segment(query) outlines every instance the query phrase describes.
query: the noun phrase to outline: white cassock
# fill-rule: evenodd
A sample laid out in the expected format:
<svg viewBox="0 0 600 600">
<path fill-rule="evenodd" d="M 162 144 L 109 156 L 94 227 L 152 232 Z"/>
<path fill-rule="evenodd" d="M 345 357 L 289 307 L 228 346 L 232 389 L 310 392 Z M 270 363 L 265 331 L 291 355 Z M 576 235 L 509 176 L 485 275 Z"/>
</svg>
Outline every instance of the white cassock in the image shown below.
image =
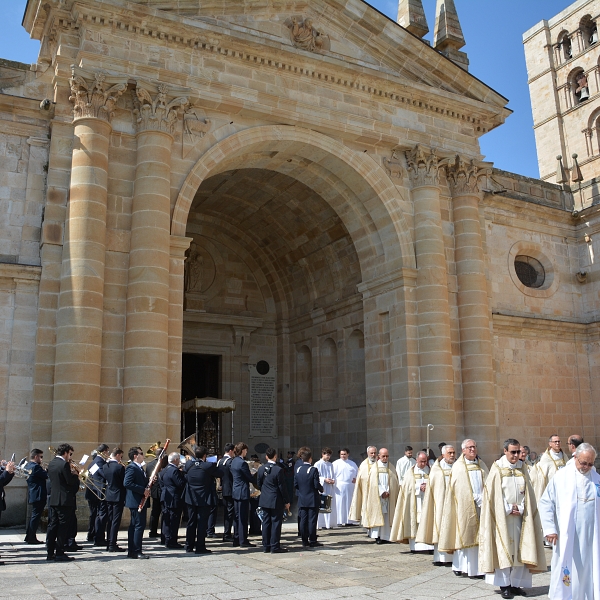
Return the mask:
<svg viewBox="0 0 600 600">
<path fill-rule="evenodd" d="M 397 461 L 396 466 L 396 470 L 398 478 L 399 486 L 401 487 L 404 476 L 408 470 L 410 468 L 416 464 L 416 459 L 403 456 Z"/>
<path fill-rule="evenodd" d="M 552 600 L 600 600 L 600 475 L 592 470 L 583 476 L 572 464 L 558 472 L 551 480 L 538 504 L 544 535 L 558 534 L 558 543 L 554 546 L 551 566 L 551 580 L 549 596 Z"/>
<path fill-rule="evenodd" d="M 385 468 L 387 466 L 389 470 L 389 463 L 382 463 L 379 459 L 376 464 L 376 465 L 379 470 L 378 475 L 378 491 L 384 523 L 384 525 L 379 527 L 372 527 L 369 531 L 369 537 L 374 539 L 378 538 L 389 541 L 391 532 L 391 522 L 394 515 L 390 515 L 389 502 L 389 476 Z M 382 494 L 388 492 L 388 498 L 381 498 Z"/>
<path fill-rule="evenodd" d="M 324 494 L 331 496 L 331 513 L 323 513 L 319 512 L 317 528 L 334 528 L 337 524 L 337 520 L 335 488 L 334 484 L 325 483 L 324 479 L 335 479 L 333 465 L 331 462 L 321 459 L 314 464 L 314 466 L 319 472 L 320 483 L 323 486 Z"/>
<path fill-rule="evenodd" d="M 479 555 L 479 547 L 475 546 L 470 548 L 457 549 L 453 555 L 452 565 L 453 571 L 460 571 L 467 574 L 470 577 L 484 574 L 479 571 L 478 561 Z M 483 479 L 481 470 L 468 470 L 474 500 L 477 510 L 478 517 L 480 514 L 481 508 L 483 501 Z M 466 466 L 477 464 L 477 461 L 472 461 L 465 459 Z"/>
<path fill-rule="evenodd" d="M 343 525 L 347 524 L 355 485 L 352 481 L 356 479 L 358 472 L 358 467 L 351 459 L 345 460 L 340 458 L 333 462 L 333 475 L 335 490 L 336 523 Z"/>
<path fill-rule="evenodd" d="M 429 466 L 424 469 L 420 469 L 419 467 L 415 466 L 413 471 L 415 479 L 415 489 L 414 491 L 416 499 L 417 520 L 417 524 L 419 524 L 421 519 L 421 514 L 423 502 L 425 495 L 425 491 L 421 491 L 420 486 L 424 483 L 429 486 L 429 479 L 424 477 L 424 475 L 429 475 L 430 470 Z M 415 542 L 415 538 L 410 538 L 409 543 L 409 547 L 411 551 L 429 551 L 435 548 L 431 545 L 419 542 Z"/>
<path fill-rule="evenodd" d="M 523 477 L 507 476 L 502 476 L 502 489 L 510 546 L 504 550 L 512 554 L 513 566 L 502 569 L 495 569 L 495 573 L 486 573 L 485 582 L 489 584 L 502 587 L 509 586 L 519 588 L 532 588 L 532 575 L 528 568 L 519 561 L 519 545 L 521 540 L 522 518 L 525 507 L 525 483 Z M 504 456 L 496 462 L 503 469 L 510 469 L 507 473 L 513 472 L 515 468 L 524 468 L 520 460 L 513 466 Z M 513 504 L 518 506 L 520 515 L 511 515 Z"/>
</svg>

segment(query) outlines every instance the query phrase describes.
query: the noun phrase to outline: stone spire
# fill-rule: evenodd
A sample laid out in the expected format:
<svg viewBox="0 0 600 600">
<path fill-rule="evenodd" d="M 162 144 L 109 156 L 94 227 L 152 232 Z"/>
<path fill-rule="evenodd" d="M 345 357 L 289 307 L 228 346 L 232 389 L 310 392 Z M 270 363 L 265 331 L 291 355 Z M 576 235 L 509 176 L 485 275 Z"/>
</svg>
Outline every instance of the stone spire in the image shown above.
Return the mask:
<svg viewBox="0 0 600 600">
<path fill-rule="evenodd" d="M 413 34 L 420 38 L 427 34 L 429 30 L 425 14 L 421 0 L 399 0 L 398 16 L 397 23 Z"/>
<path fill-rule="evenodd" d="M 437 0 L 435 29 L 434 32 L 434 48 L 439 51 L 463 69 L 468 70 L 469 62 L 466 53 L 459 50 L 466 44 L 455 5 L 454 0 Z"/>
</svg>

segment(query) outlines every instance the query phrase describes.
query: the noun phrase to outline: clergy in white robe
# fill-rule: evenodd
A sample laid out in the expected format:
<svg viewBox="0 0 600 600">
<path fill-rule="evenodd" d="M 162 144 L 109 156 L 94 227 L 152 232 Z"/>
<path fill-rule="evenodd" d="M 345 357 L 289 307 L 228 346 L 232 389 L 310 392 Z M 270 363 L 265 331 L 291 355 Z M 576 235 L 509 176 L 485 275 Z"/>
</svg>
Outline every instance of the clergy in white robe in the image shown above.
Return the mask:
<svg viewBox="0 0 600 600">
<path fill-rule="evenodd" d="M 556 434 L 552 434 L 549 439 L 549 446 L 543 454 L 533 470 L 530 473 L 537 500 L 541 498 L 547 485 L 560 469 L 566 465 L 567 458 L 561 448 L 561 438 Z"/>
<path fill-rule="evenodd" d="M 478 542 L 480 509 L 483 501 L 483 487 L 488 473 L 488 469 L 484 462 L 477 457 L 477 449 L 476 442 L 470 438 L 462 442 L 462 455 L 453 465 L 451 474 L 446 493 L 438 546 L 441 552 L 453 553 L 453 570 L 456 575 L 483 578 L 483 573 L 479 572 L 478 559 Z"/>
<path fill-rule="evenodd" d="M 431 468 L 429 480 L 429 485 L 426 489 L 415 542 L 426 544 L 433 544 L 434 552 L 434 566 L 452 565 L 452 554 L 439 551 L 438 543 L 441 526 L 446 489 L 450 478 L 452 466 L 456 459 L 456 453 L 454 447 L 450 445 L 445 445 L 441 448 L 442 456 Z"/>
<path fill-rule="evenodd" d="M 333 529 L 337 524 L 337 513 L 335 505 L 336 498 L 335 495 L 335 481 L 333 464 L 330 462 L 332 451 L 329 447 L 322 450 L 322 458 L 313 465 L 319 472 L 320 482 L 323 488 L 323 493 L 331 497 L 331 513 L 325 513 L 319 512 L 317 527 L 319 529 Z"/>
<path fill-rule="evenodd" d="M 527 469 L 520 459 L 520 443 L 512 438 L 504 441 L 504 456 L 493 463 L 484 487 L 484 497 L 481 512 L 479 540 L 479 569 L 486 574 L 485 580 L 487 584 L 499 586 L 502 598 L 509 598 L 524 595 L 522 588 L 532 587 L 532 572 L 543 572 L 547 570 L 540 520 L 535 497 Z"/>
<path fill-rule="evenodd" d="M 371 470 L 376 466 L 377 460 L 377 448 L 374 446 L 367 446 L 367 458 L 361 463 L 359 467 L 350 510 L 349 521 L 360 522 L 366 527 L 369 527 L 363 518 L 368 500 L 368 495 L 370 489 L 368 483 Z"/>
<path fill-rule="evenodd" d="M 401 489 L 394 516 L 391 536 L 391 540 L 409 544 L 411 552 L 427 552 L 434 549 L 432 544 L 418 543 L 415 540 L 421 518 L 424 498 L 429 484 L 429 478 L 430 468 L 428 464 L 427 454 L 423 452 L 418 452 L 415 466 L 406 472 Z"/>
<path fill-rule="evenodd" d="M 592 469 L 596 456 L 596 451 L 590 444 L 582 443 L 576 448 L 575 463 L 559 471 L 548 485 L 539 503 L 539 510 L 544 534 L 553 547 L 549 596 L 553 600 L 600 600 L 600 475 Z"/>
<path fill-rule="evenodd" d="M 396 469 L 399 485 L 403 485 L 402 484 L 403 479 L 406 472 L 416 464 L 416 460 L 413 456 L 413 450 L 412 446 L 406 445 L 404 455 L 399 459 L 396 464 Z"/>
<path fill-rule="evenodd" d="M 343 448 L 340 452 L 340 458 L 333 462 L 333 478 L 335 481 L 334 487 L 335 499 L 336 521 L 337 525 L 345 525 L 348 523 L 351 504 L 358 472 L 358 468 L 354 461 L 349 459 L 349 449 Z"/>
</svg>

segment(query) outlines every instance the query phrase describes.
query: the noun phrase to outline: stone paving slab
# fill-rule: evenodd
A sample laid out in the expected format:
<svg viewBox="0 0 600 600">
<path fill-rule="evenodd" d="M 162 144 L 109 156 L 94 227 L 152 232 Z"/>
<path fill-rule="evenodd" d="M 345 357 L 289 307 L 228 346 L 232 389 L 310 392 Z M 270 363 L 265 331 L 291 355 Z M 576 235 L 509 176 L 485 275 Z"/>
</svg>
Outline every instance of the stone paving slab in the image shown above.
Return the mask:
<svg viewBox="0 0 600 600">
<path fill-rule="evenodd" d="M 44 546 L 26 546 L 23 542 L 24 530 L 12 529 L 0 530 L 0 550 L 5 566 L 0 567 L 0 599 L 23 600 L 167 600 L 189 597 L 195 600 L 248 600 L 273 597 L 279 600 L 335 600 L 339 599 L 420 600 L 438 600 L 446 598 L 465 600 L 498 600 L 497 589 L 481 581 L 455 577 L 449 568 L 433 567 L 431 555 L 411 555 L 404 544 L 377 545 L 367 539 L 362 528 L 350 527 L 321 532 L 320 541 L 325 544 L 322 548 L 304 549 L 295 534 L 295 524 L 285 524 L 282 544 L 290 549 L 288 554 L 274 555 L 263 553 L 258 538 L 250 538 L 259 546 L 242 550 L 221 542 L 219 538 L 207 541 L 214 554 L 198 556 L 163 548 L 153 540 L 144 540 L 144 551 L 152 559 L 132 561 L 123 554 L 109 554 L 80 541 L 85 550 L 74 554 L 76 560 L 71 563 L 46 562 Z M 549 592 L 550 572 L 533 576 L 534 588 L 527 591 L 529 598 L 545 598 Z M 121 531 L 119 544 L 126 548 L 126 533 Z"/>
</svg>

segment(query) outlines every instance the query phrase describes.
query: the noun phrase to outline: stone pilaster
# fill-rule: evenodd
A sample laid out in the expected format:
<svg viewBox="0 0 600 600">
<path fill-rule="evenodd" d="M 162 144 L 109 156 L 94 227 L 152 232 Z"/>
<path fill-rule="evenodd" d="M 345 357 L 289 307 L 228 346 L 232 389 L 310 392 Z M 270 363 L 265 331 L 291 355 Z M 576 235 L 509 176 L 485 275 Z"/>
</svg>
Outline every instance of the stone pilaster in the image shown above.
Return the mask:
<svg viewBox="0 0 600 600">
<path fill-rule="evenodd" d="M 70 100 L 74 105 L 74 146 L 72 158 L 70 187 L 62 259 L 57 327 L 56 354 L 54 382 L 52 441 L 58 443 L 66 441 L 96 445 L 98 441 L 103 305 L 109 137 L 111 132 L 110 121 L 117 98 L 126 88 L 128 79 L 109 77 L 102 73 L 93 73 L 72 67 Z"/>
<path fill-rule="evenodd" d="M 479 208 L 479 204 L 482 197 L 481 185 L 490 169 L 477 164 L 473 161 L 457 156 L 454 162 L 447 166 L 447 176 L 453 199 L 455 254 L 458 293 L 457 298 L 460 335 L 461 365 L 465 437 L 476 438 L 481 455 L 490 456 L 498 450 L 493 447 L 487 447 L 486 440 L 497 440 L 496 415 L 493 375 L 490 316 Z"/>
<path fill-rule="evenodd" d="M 449 313 L 447 270 L 440 202 L 439 171 L 439 159 L 433 151 L 418 146 L 406 154 L 409 175 L 411 180 L 414 212 L 415 245 L 417 269 L 416 296 L 422 427 L 431 422 L 436 426 L 437 435 L 441 440 L 456 440 L 454 388 L 454 375 L 452 361 L 451 334 Z"/>
<path fill-rule="evenodd" d="M 139 82 L 136 91 L 137 158 L 132 211 L 131 243 L 127 293 L 123 414 L 123 441 L 126 447 L 135 444 L 150 444 L 156 439 L 164 440 L 167 432 L 168 414 L 169 306 L 170 264 L 171 258 L 170 211 L 171 155 L 174 128 L 178 118 L 177 109 L 187 103 L 187 99 L 181 96 L 179 92 L 164 85 Z"/>
</svg>

